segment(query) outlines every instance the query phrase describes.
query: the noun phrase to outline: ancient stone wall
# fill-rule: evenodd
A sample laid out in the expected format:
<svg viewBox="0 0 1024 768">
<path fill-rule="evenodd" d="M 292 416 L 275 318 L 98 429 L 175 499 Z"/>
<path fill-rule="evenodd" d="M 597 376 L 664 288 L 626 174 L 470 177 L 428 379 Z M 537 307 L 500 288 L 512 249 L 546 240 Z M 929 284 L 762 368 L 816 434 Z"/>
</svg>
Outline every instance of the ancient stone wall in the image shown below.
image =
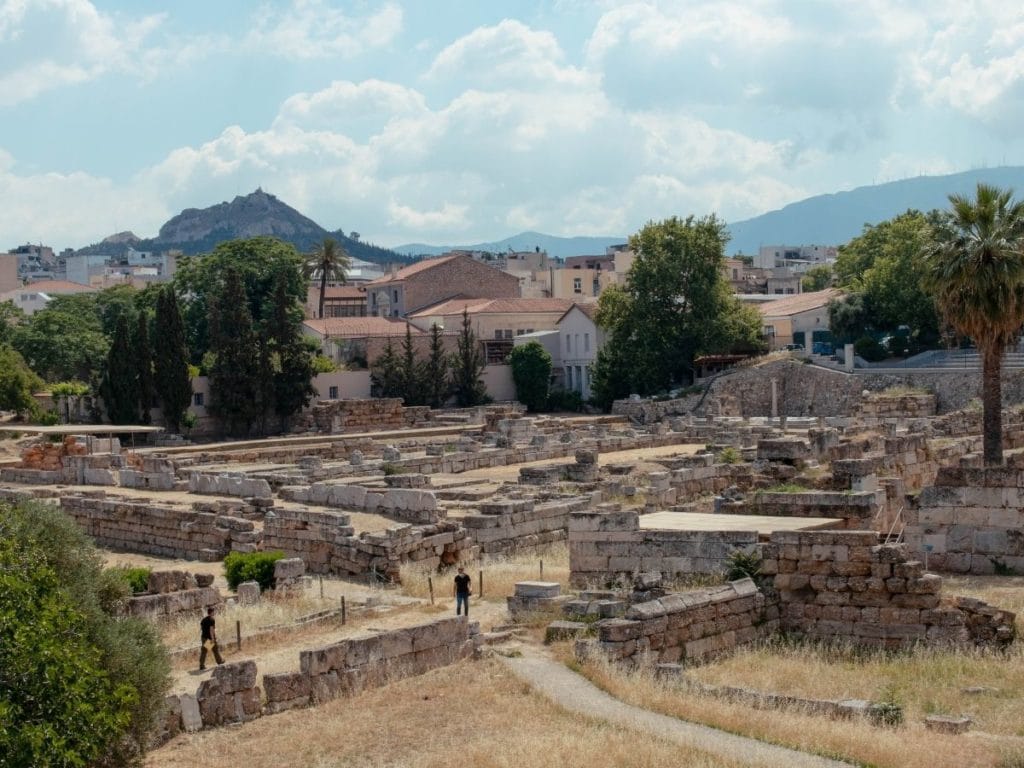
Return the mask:
<svg viewBox="0 0 1024 768">
<path fill-rule="evenodd" d="M 396 630 L 384 631 L 347 638 L 327 646 L 301 652 L 299 672 L 264 675 L 263 682 L 267 697 L 267 713 L 274 713 L 293 708 L 323 703 L 341 696 L 348 696 L 403 678 L 421 674 L 471 656 L 474 649 L 474 638 L 479 632 L 478 625 L 469 623 L 466 617 L 450 617 Z"/>
<path fill-rule="evenodd" d="M 309 486 L 284 486 L 279 492 L 282 498 L 297 502 L 386 515 L 402 521 L 417 524 L 429 524 L 438 522 L 444 515 L 444 511 L 438 508 L 436 497 L 433 491 L 421 488 L 368 488 L 350 483 L 317 482 Z"/>
<path fill-rule="evenodd" d="M 920 643 L 962 646 L 998 646 L 1013 641 L 1014 615 L 969 598 L 941 597 L 942 578 L 925 572 L 921 562 L 909 560 L 905 544 L 878 544 L 878 535 L 869 531 L 821 532 L 775 532 L 769 544 L 762 545 L 762 574 L 773 579 L 773 587 L 778 596 L 782 630 L 819 640 L 847 642 L 862 646 L 904 650 Z"/>
<path fill-rule="evenodd" d="M 85 533 L 95 539 L 98 545 L 113 549 L 169 557 L 210 561 L 221 560 L 229 551 L 253 551 L 261 538 L 252 521 L 230 516 L 189 510 L 121 497 L 105 497 L 100 492 L 87 495 L 65 495 L 60 498 L 60 507 L 75 520 Z"/>
<path fill-rule="evenodd" d="M 744 579 L 719 587 L 691 592 L 672 594 L 653 600 L 632 605 L 621 619 L 607 619 L 598 623 L 598 641 L 592 644 L 585 641 L 577 647 L 582 656 L 594 650 L 615 661 L 628 659 L 654 661 L 663 663 L 702 662 L 735 648 L 769 636 L 779 629 L 779 609 L 767 600 L 751 579 Z"/>
<path fill-rule="evenodd" d="M 905 510 L 905 536 L 908 547 L 918 558 L 927 556 L 930 568 L 960 573 L 994 573 L 1000 570 L 1024 574 L 1024 456 L 1010 456 L 1007 466 L 998 468 L 944 468 L 939 471 L 934 485 L 922 490 L 916 506 Z"/>
<path fill-rule="evenodd" d="M 432 414 L 428 407 L 404 407 L 400 398 L 320 400 L 310 409 L 296 418 L 292 432 L 317 432 L 331 434 L 394 430 L 429 424 Z"/>
<path fill-rule="evenodd" d="M 857 530 L 872 529 L 885 504 L 885 491 L 863 492 L 823 492 L 819 491 L 788 493 L 762 491 L 754 494 L 744 501 L 731 503 L 725 502 L 719 504 L 717 510 L 724 513 L 805 518 L 815 517 L 836 518 L 847 528 Z"/>
<path fill-rule="evenodd" d="M 756 530 L 721 532 L 641 529 L 637 511 L 610 511 L 598 510 L 574 512 L 569 517 L 570 580 L 574 585 L 581 586 L 630 581 L 638 572 L 660 572 L 666 580 L 696 574 L 722 574 L 726 569 L 726 560 L 737 550 L 753 552 L 759 538 Z"/>
<path fill-rule="evenodd" d="M 465 515 L 455 519 L 465 527 L 482 554 L 501 555 L 544 546 L 567 538 L 569 516 L 571 512 L 582 509 L 589 503 L 587 498 L 539 503 L 529 500 L 495 499 L 479 504 L 479 514 Z"/>
<path fill-rule="evenodd" d="M 154 571 L 149 574 L 148 593 L 135 595 L 128 599 L 125 609 L 127 615 L 154 619 L 174 616 L 183 613 L 192 613 L 196 615 L 208 607 L 221 603 L 220 591 L 212 586 L 213 574 L 194 574 L 183 571 Z"/>
<path fill-rule="evenodd" d="M 861 400 L 859 416 L 867 418 L 916 418 L 931 417 L 936 414 L 936 395 L 930 392 L 897 394 L 893 393 L 880 392 L 870 394 Z"/>
</svg>

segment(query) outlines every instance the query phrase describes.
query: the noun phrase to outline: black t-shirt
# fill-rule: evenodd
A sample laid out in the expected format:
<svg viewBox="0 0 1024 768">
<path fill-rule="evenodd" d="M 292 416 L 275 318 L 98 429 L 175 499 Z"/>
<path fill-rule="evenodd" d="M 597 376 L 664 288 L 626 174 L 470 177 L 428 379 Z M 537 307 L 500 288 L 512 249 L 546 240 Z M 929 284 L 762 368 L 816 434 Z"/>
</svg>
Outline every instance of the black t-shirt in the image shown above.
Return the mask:
<svg viewBox="0 0 1024 768">
<path fill-rule="evenodd" d="M 211 634 L 215 626 L 215 619 L 209 615 L 201 620 L 201 640 L 205 641 L 206 640 L 212 639 Z"/>
<path fill-rule="evenodd" d="M 457 594 L 462 595 L 466 595 L 470 594 L 471 577 L 466 574 L 459 574 L 454 578 Z"/>
</svg>

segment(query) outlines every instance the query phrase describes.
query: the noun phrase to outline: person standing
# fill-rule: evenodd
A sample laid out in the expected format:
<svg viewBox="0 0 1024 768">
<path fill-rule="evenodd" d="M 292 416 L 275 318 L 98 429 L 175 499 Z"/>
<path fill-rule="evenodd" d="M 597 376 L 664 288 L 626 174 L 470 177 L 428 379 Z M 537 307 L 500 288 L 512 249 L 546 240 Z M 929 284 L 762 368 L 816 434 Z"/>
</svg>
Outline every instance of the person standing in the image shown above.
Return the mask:
<svg viewBox="0 0 1024 768">
<path fill-rule="evenodd" d="M 208 650 L 211 650 L 218 665 L 224 664 L 224 662 L 219 650 L 219 646 L 217 642 L 214 615 L 215 611 L 214 607 L 207 608 L 207 615 L 200 621 L 201 633 L 201 647 L 199 665 L 201 671 L 205 669 L 206 658 Z"/>
<path fill-rule="evenodd" d="M 471 577 L 464 572 L 464 568 L 460 566 L 457 574 L 454 579 L 454 594 L 456 601 L 456 614 L 460 615 L 463 611 L 468 618 L 469 602 L 469 598 L 471 594 Z"/>
</svg>

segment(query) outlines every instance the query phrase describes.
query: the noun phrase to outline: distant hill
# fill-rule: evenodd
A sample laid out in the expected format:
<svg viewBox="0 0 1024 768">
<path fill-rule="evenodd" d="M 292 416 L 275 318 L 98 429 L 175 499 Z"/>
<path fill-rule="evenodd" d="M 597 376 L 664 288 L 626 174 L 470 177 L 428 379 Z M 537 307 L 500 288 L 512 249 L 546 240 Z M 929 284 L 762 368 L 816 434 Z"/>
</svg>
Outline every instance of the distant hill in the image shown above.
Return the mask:
<svg viewBox="0 0 1024 768">
<path fill-rule="evenodd" d="M 876 224 L 911 208 L 923 211 L 948 207 L 948 194 L 972 194 L 978 181 L 1015 189 L 1017 199 L 1024 195 L 1024 167 L 997 167 L 941 176 L 924 176 L 809 198 L 768 213 L 729 225 L 732 239 L 728 247 L 728 253 L 755 254 L 761 245 L 841 245 L 860 234 L 865 223 Z"/>
<path fill-rule="evenodd" d="M 411 256 L 435 256 L 450 250 L 488 251 L 495 253 L 513 251 L 531 251 L 539 248 L 548 252 L 549 256 L 561 258 L 580 255 L 600 255 L 605 253 L 606 247 L 627 242 L 627 237 L 559 237 L 536 232 L 525 232 L 497 241 L 465 245 L 435 246 L 418 243 L 409 244 L 395 247 L 396 252 Z"/>
<path fill-rule="evenodd" d="M 96 244 L 81 249 L 76 253 L 121 255 L 131 246 L 138 250 L 160 252 L 178 249 L 186 255 L 206 253 L 225 240 L 270 235 L 291 243 L 301 252 L 310 252 L 327 237 L 333 237 L 352 257 L 379 264 L 409 262 L 409 258 L 390 250 L 351 238 L 341 230 L 330 232 L 272 195 L 258 189 L 253 193 L 203 209 L 189 208 L 174 216 L 161 227 L 157 237 L 140 240 L 129 232 L 111 236 Z"/>
</svg>

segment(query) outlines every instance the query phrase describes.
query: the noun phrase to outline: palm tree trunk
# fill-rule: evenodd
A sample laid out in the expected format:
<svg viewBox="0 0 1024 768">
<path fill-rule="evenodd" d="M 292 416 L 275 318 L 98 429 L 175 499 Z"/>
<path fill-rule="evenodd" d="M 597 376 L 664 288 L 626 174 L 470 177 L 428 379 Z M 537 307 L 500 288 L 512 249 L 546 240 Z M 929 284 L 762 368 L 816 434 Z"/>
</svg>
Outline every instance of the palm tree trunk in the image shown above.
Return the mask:
<svg viewBox="0 0 1024 768">
<path fill-rule="evenodd" d="M 986 466 L 998 466 L 1003 464 L 1001 411 L 1002 413 L 1001 380 L 1001 366 L 1003 355 L 1003 347 L 996 345 L 989 345 L 982 349 L 983 370 L 982 375 L 983 425 L 983 457 Z"/>
<path fill-rule="evenodd" d="M 328 272 L 326 264 L 321 264 L 321 273 L 319 299 L 319 318 L 323 320 L 324 314 L 325 294 L 327 283 L 327 274 Z"/>
</svg>

